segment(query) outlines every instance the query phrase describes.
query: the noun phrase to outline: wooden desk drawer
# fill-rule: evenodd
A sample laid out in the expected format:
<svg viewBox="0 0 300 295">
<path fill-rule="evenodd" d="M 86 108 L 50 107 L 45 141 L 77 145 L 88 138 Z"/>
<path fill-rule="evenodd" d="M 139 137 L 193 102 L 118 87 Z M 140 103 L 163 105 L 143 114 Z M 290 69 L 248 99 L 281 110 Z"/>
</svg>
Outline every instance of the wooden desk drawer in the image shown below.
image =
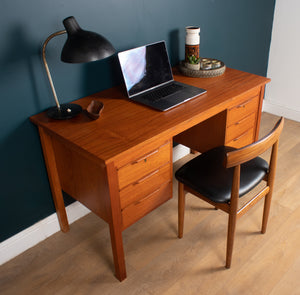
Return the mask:
<svg viewBox="0 0 300 295">
<path fill-rule="evenodd" d="M 243 118 L 247 116 L 251 113 L 256 113 L 258 108 L 259 96 L 254 96 L 256 97 L 249 98 L 243 101 L 242 101 L 236 106 L 228 110 L 227 119 L 227 125 L 228 127 L 235 123 L 240 121 Z"/>
<path fill-rule="evenodd" d="M 247 130 L 255 128 L 254 127 L 254 126 L 256 115 L 255 113 L 251 113 L 250 115 L 241 119 L 240 121 L 236 122 L 227 128 L 226 137 L 226 142 L 229 142 L 237 138 L 246 132 Z"/>
<path fill-rule="evenodd" d="M 153 150 L 141 157 L 133 161 L 122 167 L 118 170 L 119 186 L 120 191 L 124 187 L 133 183 L 159 168 L 165 164 L 171 161 L 171 150 L 170 141 L 157 149 Z"/>
<path fill-rule="evenodd" d="M 123 209 L 132 203 L 138 201 L 142 199 L 146 196 L 157 190 L 163 183 L 171 182 L 172 175 L 171 164 L 169 163 L 154 171 L 133 183 L 127 186 L 120 191 L 120 195 L 121 209 Z"/>
<path fill-rule="evenodd" d="M 233 147 L 238 148 L 242 147 L 251 143 L 254 141 L 254 128 L 253 128 L 246 130 L 246 131 L 235 138 L 233 140 L 226 142 L 226 145 L 229 146 Z"/>
<path fill-rule="evenodd" d="M 122 210 L 123 230 L 129 226 L 162 204 L 172 197 L 172 182 L 167 182 L 169 183 L 164 184 L 156 190 L 142 199 L 133 203 Z"/>
</svg>

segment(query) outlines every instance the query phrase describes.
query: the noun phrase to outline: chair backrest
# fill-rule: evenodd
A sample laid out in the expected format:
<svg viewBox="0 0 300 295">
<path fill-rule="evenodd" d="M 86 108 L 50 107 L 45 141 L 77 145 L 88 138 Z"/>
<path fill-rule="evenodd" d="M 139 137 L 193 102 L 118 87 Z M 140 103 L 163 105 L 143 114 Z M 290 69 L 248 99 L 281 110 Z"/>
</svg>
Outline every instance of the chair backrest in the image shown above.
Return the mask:
<svg viewBox="0 0 300 295">
<path fill-rule="evenodd" d="M 271 147 L 276 145 L 276 149 L 277 149 L 279 137 L 282 131 L 284 123 L 284 119 L 282 116 L 277 122 L 272 130 L 265 136 L 259 140 L 253 143 L 241 148 L 227 153 L 225 159 L 225 167 L 228 168 L 236 166 L 253 159 L 263 153 Z"/>
</svg>

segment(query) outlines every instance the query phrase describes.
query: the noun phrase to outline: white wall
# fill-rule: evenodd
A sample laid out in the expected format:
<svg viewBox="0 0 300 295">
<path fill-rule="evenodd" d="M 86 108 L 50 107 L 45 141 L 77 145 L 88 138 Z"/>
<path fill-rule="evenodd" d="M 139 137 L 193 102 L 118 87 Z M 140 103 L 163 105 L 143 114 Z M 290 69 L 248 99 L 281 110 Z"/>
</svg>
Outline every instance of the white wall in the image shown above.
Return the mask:
<svg viewBox="0 0 300 295">
<path fill-rule="evenodd" d="M 272 79 L 266 89 L 264 104 L 264 111 L 287 117 L 300 122 L 300 39 L 299 35 L 300 27 L 300 19 L 299 15 L 300 11 L 300 0 L 276 0 L 272 36 L 269 56 L 269 60 L 267 76 Z"/>
</svg>

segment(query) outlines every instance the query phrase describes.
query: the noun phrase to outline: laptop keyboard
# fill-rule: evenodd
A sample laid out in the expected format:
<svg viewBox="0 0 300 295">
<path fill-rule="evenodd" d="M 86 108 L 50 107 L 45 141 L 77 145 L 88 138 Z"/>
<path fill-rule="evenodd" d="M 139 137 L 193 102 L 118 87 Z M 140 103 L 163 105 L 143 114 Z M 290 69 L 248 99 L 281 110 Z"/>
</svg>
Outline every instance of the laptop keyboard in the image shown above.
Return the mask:
<svg viewBox="0 0 300 295">
<path fill-rule="evenodd" d="M 166 86 L 165 86 L 158 89 L 150 92 L 143 95 L 141 96 L 145 99 L 153 101 L 156 101 L 174 93 L 178 91 L 183 88 L 184 88 L 184 86 L 176 84 L 171 84 Z"/>
</svg>

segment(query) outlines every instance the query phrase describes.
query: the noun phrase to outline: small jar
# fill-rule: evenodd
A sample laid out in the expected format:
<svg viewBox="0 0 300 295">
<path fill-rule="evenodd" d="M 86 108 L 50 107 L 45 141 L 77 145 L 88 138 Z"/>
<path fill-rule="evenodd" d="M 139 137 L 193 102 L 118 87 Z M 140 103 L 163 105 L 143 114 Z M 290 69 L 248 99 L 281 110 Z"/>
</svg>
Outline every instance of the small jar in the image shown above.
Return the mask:
<svg viewBox="0 0 300 295">
<path fill-rule="evenodd" d="M 199 59 L 200 55 L 200 49 L 199 51 L 200 43 L 200 29 L 199 27 L 191 26 L 187 26 L 186 29 L 185 49 L 185 60 L 188 64 L 190 62 L 189 57 L 195 56 L 195 59 Z"/>
</svg>

